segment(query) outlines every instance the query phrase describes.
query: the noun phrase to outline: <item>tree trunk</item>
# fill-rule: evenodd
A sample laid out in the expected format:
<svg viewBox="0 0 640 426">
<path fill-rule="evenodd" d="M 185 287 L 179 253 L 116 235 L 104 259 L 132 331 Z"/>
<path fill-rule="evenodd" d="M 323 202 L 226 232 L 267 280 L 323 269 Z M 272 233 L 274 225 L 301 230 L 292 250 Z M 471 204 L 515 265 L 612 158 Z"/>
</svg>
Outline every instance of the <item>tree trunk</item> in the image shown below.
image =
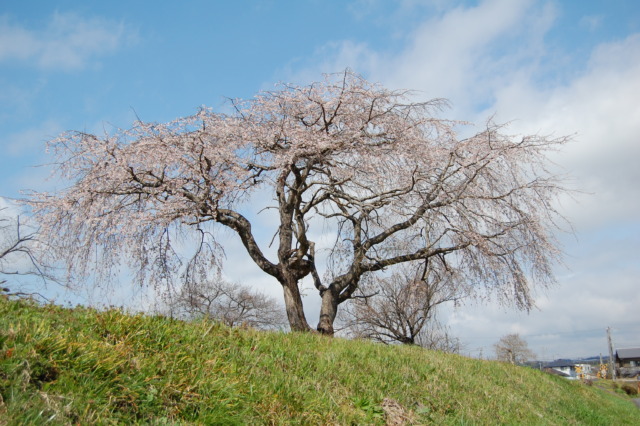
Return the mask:
<svg viewBox="0 0 640 426">
<path fill-rule="evenodd" d="M 284 299 L 288 320 L 290 325 L 291 331 L 299 331 L 306 332 L 311 330 L 304 313 L 303 304 L 298 286 L 297 280 L 289 279 L 281 283 L 283 287 Z"/>
<path fill-rule="evenodd" d="M 333 325 L 336 317 L 338 304 L 338 296 L 331 288 L 323 292 L 322 299 L 319 322 L 317 328 L 320 333 L 326 335 L 333 336 L 334 332 Z"/>
</svg>

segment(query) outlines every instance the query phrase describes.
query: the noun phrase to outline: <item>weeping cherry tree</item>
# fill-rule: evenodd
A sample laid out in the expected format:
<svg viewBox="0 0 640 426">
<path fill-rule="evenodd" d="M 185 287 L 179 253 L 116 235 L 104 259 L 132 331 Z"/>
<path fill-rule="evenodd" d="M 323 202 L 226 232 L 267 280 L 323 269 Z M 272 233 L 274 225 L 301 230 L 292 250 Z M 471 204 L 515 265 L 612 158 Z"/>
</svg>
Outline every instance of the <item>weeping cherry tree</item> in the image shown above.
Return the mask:
<svg viewBox="0 0 640 426">
<path fill-rule="evenodd" d="M 300 289 L 301 279 L 310 276 L 322 300 L 317 330 L 330 336 L 339 306 L 353 296 L 364 276 L 381 273 L 393 265 L 436 258 L 472 287 L 524 310 L 533 306 L 532 289 L 554 283 L 552 268 L 561 253 L 553 236 L 559 216 L 552 203 L 564 191 L 559 178 L 548 170 L 547 154 L 568 140 L 537 135 L 517 136 L 506 133 L 505 127 L 489 121 L 469 137 L 458 136 L 468 125 L 438 117 L 446 101 L 415 102 L 413 92 L 389 90 L 348 71 L 306 86 L 281 85 L 252 99 L 233 101 L 233 114 L 222 114 L 203 108 L 194 115 L 163 124 L 137 121 L 131 128 L 99 135 L 68 131 L 50 142 L 58 175 L 70 185 L 57 193 L 35 193 L 29 201 L 58 257 L 76 277 L 112 278 L 123 261 L 136 271 L 139 283 L 168 285 L 176 279 L 189 283 L 204 282 L 219 266 L 225 244 L 221 231 L 226 228 L 238 237 L 254 263 L 281 284 L 291 330 L 311 330 L 304 313 Z M 276 250 L 271 255 L 257 237 L 246 209 L 265 199 L 265 205 L 278 211 L 271 232 Z M 316 248 L 318 235 L 332 233 L 334 244 Z M 328 260 L 320 262 L 315 252 L 324 249 Z M 187 245 L 197 247 L 187 256 L 180 250 Z"/>
</svg>

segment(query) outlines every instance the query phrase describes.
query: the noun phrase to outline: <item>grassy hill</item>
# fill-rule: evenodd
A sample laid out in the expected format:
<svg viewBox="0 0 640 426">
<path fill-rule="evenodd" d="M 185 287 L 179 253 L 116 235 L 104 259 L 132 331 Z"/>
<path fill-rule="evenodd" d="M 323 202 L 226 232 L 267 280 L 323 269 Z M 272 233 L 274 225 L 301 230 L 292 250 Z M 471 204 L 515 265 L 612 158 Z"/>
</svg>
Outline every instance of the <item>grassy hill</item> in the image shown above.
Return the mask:
<svg viewBox="0 0 640 426">
<path fill-rule="evenodd" d="M 0 424 L 285 424 L 369 424 L 400 423 L 419 424 L 640 424 L 640 411 L 626 397 L 525 368 L 428 351 L 417 347 L 383 346 L 367 342 L 331 339 L 309 334 L 263 332 L 229 328 L 206 321 L 187 323 L 160 317 L 128 315 L 116 310 L 101 312 L 84 308 L 69 309 L 0 299 Z"/>
</svg>

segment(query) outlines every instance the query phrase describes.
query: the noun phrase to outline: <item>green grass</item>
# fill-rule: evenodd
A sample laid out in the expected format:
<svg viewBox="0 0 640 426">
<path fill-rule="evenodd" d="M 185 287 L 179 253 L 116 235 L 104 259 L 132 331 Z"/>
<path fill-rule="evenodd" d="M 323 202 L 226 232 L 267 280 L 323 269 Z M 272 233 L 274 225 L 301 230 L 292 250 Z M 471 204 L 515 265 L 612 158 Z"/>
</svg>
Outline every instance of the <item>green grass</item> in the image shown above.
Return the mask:
<svg viewBox="0 0 640 426">
<path fill-rule="evenodd" d="M 377 345 L 369 342 L 332 339 L 310 334 L 274 333 L 229 328 L 206 321 L 187 323 L 160 317 L 125 314 L 117 310 L 99 311 L 83 308 L 68 309 L 51 305 L 40 307 L 27 302 L 0 300 L 0 424 L 268 424 L 384 424 L 390 404 L 410 423 L 429 424 L 640 424 L 640 411 L 624 396 L 524 368 L 429 351 L 414 347 Z"/>
</svg>

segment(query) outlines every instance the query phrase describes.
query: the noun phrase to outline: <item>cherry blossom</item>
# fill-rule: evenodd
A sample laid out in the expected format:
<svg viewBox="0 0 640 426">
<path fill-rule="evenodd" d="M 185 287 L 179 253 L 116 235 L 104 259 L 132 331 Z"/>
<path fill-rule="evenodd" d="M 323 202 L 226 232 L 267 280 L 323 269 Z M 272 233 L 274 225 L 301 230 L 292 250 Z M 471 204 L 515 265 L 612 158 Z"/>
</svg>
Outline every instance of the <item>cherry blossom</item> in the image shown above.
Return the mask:
<svg viewBox="0 0 640 426">
<path fill-rule="evenodd" d="M 222 227 L 235 232 L 253 261 L 281 284 L 291 330 L 309 330 L 299 289 L 301 279 L 311 275 L 322 300 L 318 331 L 333 335 L 333 325 L 339 305 L 353 296 L 362 278 L 399 264 L 430 259 L 456 271 L 465 284 L 526 310 L 533 306 L 532 288 L 553 283 L 552 267 L 561 254 L 553 235 L 561 215 L 553 208 L 556 197 L 564 192 L 559 177 L 548 171 L 548 153 L 568 141 L 567 137 L 553 138 L 537 135 L 518 136 L 506 134 L 506 127 L 490 121 L 471 137 L 458 136 L 468 124 L 439 118 L 447 101 L 415 102 L 413 92 L 389 90 L 348 71 L 306 86 L 283 85 L 250 99 L 233 101 L 233 114 L 222 114 L 203 108 L 194 115 L 163 124 L 136 122 L 130 129 L 99 135 L 70 131 L 49 142 L 58 175 L 71 183 L 63 192 L 34 194 L 30 202 L 41 224 L 43 235 L 49 235 L 60 259 L 65 261 L 69 272 L 81 278 L 93 273 L 107 280 L 123 258 L 136 272 L 140 283 L 165 284 L 178 277 L 193 284 L 202 281 L 220 266 L 224 241 L 219 238 Z M 264 193 L 271 195 L 279 219 L 274 225 L 275 258 L 269 258 L 257 240 L 245 208 Z M 315 227 L 336 230 L 338 235 L 326 265 L 318 263 L 312 236 L 322 232 Z M 191 257 L 185 259 L 179 250 L 184 241 L 198 245 Z"/>
</svg>

